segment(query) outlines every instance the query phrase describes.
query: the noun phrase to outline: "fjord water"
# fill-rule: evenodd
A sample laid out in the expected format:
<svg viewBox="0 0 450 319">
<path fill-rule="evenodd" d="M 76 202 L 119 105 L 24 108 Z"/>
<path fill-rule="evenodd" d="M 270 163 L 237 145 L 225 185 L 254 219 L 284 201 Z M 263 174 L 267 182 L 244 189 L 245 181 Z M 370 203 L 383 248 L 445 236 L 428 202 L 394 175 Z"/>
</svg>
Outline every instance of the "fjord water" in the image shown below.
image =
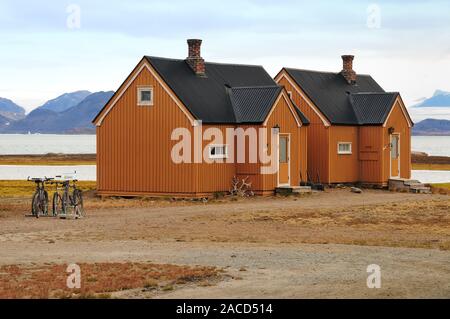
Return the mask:
<svg viewBox="0 0 450 319">
<path fill-rule="evenodd" d="M 96 153 L 96 135 L 64 135 L 42 134 L 0 134 L 0 155 L 20 155 L 43 154 L 51 153 L 74 154 L 92 154 Z"/>
<path fill-rule="evenodd" d="M 92 154 L 96 152 L 96 139 L 95 135 L 75 135 L 23 134 L 13 134 L 9 135 L 0 135 L 0 155 L 15 155 L 58 153 L 69 154 Z M 26 167 L 18 165 L 0 165 L 0 180 L 9 179 L 23 179 L 29 176 L 50 176 L 77 171 L 79 180 L 95 180 L 96 175 L 95 170 L 95 165 L 81 166 L 32 166 Z M 412 150 L 425 152 L 430 155 L 443 156 L 450 156 L 450 136 L 412 136 Z M 428 183 L 446 182 L 450 182 L 450 171 L 412 171 L 412 177 Z"/>
<path fill-rule="evenodd" d="M 429 155 L 438 156 L 450 156 L 450 136 L 412 136 L 412 150 L 415 151 L 425 152 Z"/>
<path fill-rule="evenodd" d="M 61 153 L 66 154 L 94 154 L 96 151 L 96 139 L 95 135 L 62 135 L 40 134 L 0 134 L 0 155 L 11 155 L 16 154 L 20 155 L 33 154 Z M 443 156 L 450 156 L 450 136 L 412 136 L 412 150 L 425 152 L 430 155 Z"/>
<path fill-rule="evenodd" d="M 94 154 L 96 151 L 96 135 L 61 135 L 39 134 L 0 134 L 0 155 L 36 155 L 52 153 L 73 154 Z M 55 166 L 35 165 L 31 166 L 21 165 L 0 165 L 0 180 L 25 180 L 28 176 L 35 177 L 52 177 L 58 175 L 72 173 L 76 171 L 76 177 L 80 180 L 96 181 L 96 165 Z"/>
<path fill-rule="evenodd" d="M 96 181 L 96 165 L 85 165 L 63 166 L 28 165 L 0 165 L 0 180 L 25 180 L 29 177 L 54 177 L 60 175 L 71 175 L 75 178 L 82 181 Z"/>
</svg>

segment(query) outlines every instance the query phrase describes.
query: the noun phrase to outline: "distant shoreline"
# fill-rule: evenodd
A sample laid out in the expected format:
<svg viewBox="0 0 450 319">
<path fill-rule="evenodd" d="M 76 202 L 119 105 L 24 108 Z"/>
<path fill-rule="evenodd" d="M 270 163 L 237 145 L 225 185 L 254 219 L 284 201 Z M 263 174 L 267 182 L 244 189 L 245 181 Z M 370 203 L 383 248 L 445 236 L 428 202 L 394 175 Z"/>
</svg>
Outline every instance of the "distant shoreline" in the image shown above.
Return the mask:
<svg viewBox="0 0 450 319">
<path fill-rule="evenodd" d="M 75 135 L 80 136 L 94 136 L 96 135 L 95 131 L 94 133 L 79 133 L 73 132 L 75 133 L 0 133 L 0 135 L 66 135 L 71 136 Z"/>
<path fill-rule="evenodd" d="M 435 136 L 446 136 L 450 137 L 450 132 L 446 132 L 441 134 L 440 133 L 436 133 L 424 134 L 426 133 L 420 134 L 414 134 L 414 133 L 411 135 L 417 137 L 422 136 L 426 137 Z"/>
<path fill-rule="evenodd" d="M 31 134 L 25 133 L 0 133 L 0 135 L 66 135 L 71 136 L 75 135 L 86 136 L 95 136 L 96 134 L 95 132 L 91 133 L 78 133 L 74 132 L 72 133 L 29 133 Z M 420 134 L 412 133 L 412 136 L 416 137 L 421 136 L 427 137 L 432 136 L 446 136 L 450 137 L 450 132 L 446 132 L 442 133 L 422 133 Z"/>
<path fill-rule="evenodd" d="M 50 153 L 43 155 L 0 155 L 0 165 L 63 165 L 67 166 L 78 165 L 96 165 L 96 154 L 60 154 Z M 430 156 L 423 152 L 412 152 L 412 170 L 450 170 L 450 157 L 446 156 Z"/>
<path fill-rule="evenodd" d="M 63 165 L 67 166 L 78 165 L 96 165 L 96 154 L 58 154 L 50 153 L 43 155 L 0 155 L 0 165 Z"/>
<path fill-rule="evenodd" d="M 450 170 L 450 157 L 446 156 L 430 156 L 423 152 L 412 152 L 411 158 L 412 166 L 412 170 Z"/>
</svg>

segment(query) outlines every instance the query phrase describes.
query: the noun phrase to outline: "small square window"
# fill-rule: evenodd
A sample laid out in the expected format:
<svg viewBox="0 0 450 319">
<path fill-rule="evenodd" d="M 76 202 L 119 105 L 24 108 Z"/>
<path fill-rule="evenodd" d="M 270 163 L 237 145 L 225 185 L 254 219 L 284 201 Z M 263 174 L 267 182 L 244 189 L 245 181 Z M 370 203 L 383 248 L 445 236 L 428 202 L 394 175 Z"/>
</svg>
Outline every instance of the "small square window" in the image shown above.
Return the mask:
<svg viewBox="0 0 450 319">
<path fill-rule="evenodd" d="M 338 154 L 352 154 L 352 143 L 348 142 L 339 142 L 338 145 Z"/>
<path fill-rule="evenodd" d="M 153 105 L 153 88 L 151 87 L 138 87 L 138 105 L 141 106 L 149 106 Z"/>
<path fill-rule="evenodd" d="M 217 146 L 210 146 L 209 149 L 209 158 L 214 159 L 220 159 L 227 158 L 227 146 L 223 145 L 219 145 Z"/>
</svg>

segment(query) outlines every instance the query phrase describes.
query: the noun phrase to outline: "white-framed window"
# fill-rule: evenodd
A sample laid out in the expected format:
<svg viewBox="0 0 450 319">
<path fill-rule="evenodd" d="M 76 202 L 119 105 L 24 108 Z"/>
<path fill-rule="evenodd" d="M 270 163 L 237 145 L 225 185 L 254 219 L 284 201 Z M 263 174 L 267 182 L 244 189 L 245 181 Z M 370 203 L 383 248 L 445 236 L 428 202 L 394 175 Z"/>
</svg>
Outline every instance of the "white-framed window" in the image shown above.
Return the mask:
<svg viewBox="0 0 450 319">
<path fill-rule="evenodd" d="M 352 143 L 350 142 L 339 142 L 338 145 L 338 154 L 352 154 Z"/>
<path fill-rule="evenodd" d="M 141 86 L 137 88 L 137 95 L 138 105 L 141 106 L 152 106 L 153 104 L 153 97 L 154 99 L 153 92 L 153 87 L 149 86 Z"/>
<path fill-rule="evenodd" d="M 209 158 L 212 159 L 220 159 L 227 158 L 227 146 L 225 145 L 213 145 L 209 146 Z"/>
</svg>

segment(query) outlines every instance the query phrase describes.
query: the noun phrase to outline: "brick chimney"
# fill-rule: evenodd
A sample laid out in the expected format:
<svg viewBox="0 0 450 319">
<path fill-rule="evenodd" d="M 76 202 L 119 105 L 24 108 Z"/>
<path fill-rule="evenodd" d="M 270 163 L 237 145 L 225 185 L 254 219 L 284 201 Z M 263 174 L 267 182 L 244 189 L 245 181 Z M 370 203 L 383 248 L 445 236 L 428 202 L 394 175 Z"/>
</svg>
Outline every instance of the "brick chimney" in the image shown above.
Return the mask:
<svg viewBox="0 0 450 319">
<path fill-rule="evenodd" d="M 343 69 L 341 72 L 342 75 L 346 80 L 349 84 L 355 84 L 356 82 L 356 73 L 353 69 L 353 62 L 354 56 L 352 55 L 342 55 L 343 65 Z"/>
<path fill-rule="evenodd" d="M 194 72 L 199 76 L 205 76 L 205 62 L 200 53 L 202 40 L 198 39 L 189 39 L 187 40 L 188 46 L 188 56 L 186 60 L 186 61 Z"/>
</svg>

